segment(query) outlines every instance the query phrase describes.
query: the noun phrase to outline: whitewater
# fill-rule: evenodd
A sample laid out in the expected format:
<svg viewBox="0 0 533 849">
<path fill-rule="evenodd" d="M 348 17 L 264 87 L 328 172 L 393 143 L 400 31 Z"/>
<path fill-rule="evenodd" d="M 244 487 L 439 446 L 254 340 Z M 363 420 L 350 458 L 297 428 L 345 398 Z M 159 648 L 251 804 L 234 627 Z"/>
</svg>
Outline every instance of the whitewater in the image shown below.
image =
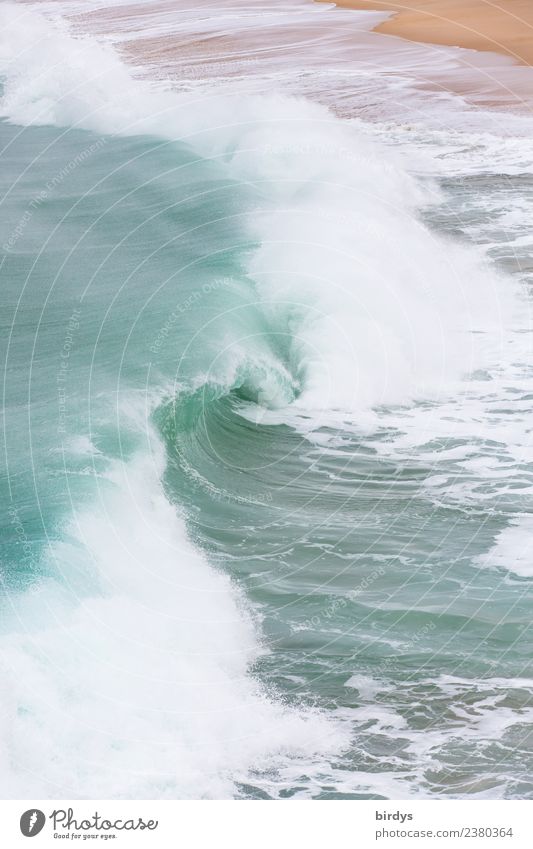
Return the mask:
<svg viewBox="0 0 533 849">
<path fill-rule="evenodd" d="M 0 8 L 2 276 L 5 289 L 3 404 L 5 451 L 1 633 L 0 790 L 6 798 L 406 798 L 438 795 L 525 798 L 533 782 L 528 750 L 532 725 L 530 538 L 533 460 L 529 420 L 531 392 L 531 118 L 514 110 L 502 128 L 496 113 L 451 94 L 435 98 L 414 79 L 424 47 L 406 55 L 401 77 L 363 64 L 300 72 L 302 51 L 318 43 L 321 57 L 346 36 L 344 11 L 329 37 L 315 35 L 329 11 L 302 2 L 284 8 L 176 10 L 169 4 L 137 4 L 125 22 L 98 16 L 98 6 L 4 3 Z M 271 54 L 242 68 L 242 56 L 201 62 L 193 79 L 185 70 L 199 61 L 177 51 L 174 62 L 154 41 L 259 31 L 266 25 L 292 41 L 290 72 Z M 340 110 L 331 101 L 331 79 L 351 92 Z M 363 43 L 378 15 L 358 15 Z M 294 27 L 311 28 L 303 46 L 294 41 Z M 441 51 L 442 73 L 455 60 Z"/>
</svg>

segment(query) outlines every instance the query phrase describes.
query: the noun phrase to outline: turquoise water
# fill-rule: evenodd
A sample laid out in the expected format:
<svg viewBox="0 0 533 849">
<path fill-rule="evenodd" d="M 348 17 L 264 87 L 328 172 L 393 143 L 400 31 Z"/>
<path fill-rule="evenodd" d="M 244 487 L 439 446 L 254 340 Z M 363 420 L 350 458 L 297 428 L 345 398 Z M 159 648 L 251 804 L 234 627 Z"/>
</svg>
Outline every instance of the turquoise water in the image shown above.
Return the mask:
<svg viewBox="0 0 533 849">
<path fill-rule="evenodd" d="M 266 127 L 254 116 L 238 131 L 267 134 L 264 150 L 230 141 L 219 156 L 153 132 L 121 134 L 7 122 L 0 123 L 5 463 L 2 485 L 3 746 L 7 755 L 0 785 L 6 796 L 394 798 L 440 796 L 528 797 L 532 792 L 531 565 L 527 544 L 531 503 L 529 326 L 527 320 L 527 245 L 520 241 L 509 257 L 509 222 L 495 235 L 487 207 L 505 209 L 530 191 L 527 174 L 512 182 L 486 170 L 469 207 L 464 171 L 412 182 L 385 148 L 373 153 L 355 136 L 351 180 L 339 187 L 314 144 L 288 162 L 302 171 L 280 179 L 298 132 L 337 133 L 320 112 L 287 118 L 297 101 Z M 495 295 L 500 322 L 476 310 L 480 291 Z M 277 136 L 274 165 L 270 136 L 290 122 L 288 142 Z M 454 326 L 461 302 L 473 325 Z M 490 265 L 483 266 L 479 246 L 488 244 Z M 248 163 L 250 148 L 267 171 Z"/>
</svg>

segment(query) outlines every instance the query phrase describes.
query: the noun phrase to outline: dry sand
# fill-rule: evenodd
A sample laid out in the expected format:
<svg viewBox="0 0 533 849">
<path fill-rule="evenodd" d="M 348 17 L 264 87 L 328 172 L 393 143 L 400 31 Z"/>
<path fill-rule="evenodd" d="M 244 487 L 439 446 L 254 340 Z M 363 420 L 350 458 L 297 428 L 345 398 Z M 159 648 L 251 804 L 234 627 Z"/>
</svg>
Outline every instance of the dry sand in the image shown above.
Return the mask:
<svg viewBox="0 0 533 849">
<path fill-rule="evenodd" d="M 394 16 L 376 27 L 376 31 L 405 38 L 414 41 L 453 46 L 503 53 L 524 64 L 533 65 L 533 0 L 502 0 L 495 2 L 488 0 L 404 0 L 400 3 L 393 0 L 335 0 L 336 5 L 347 8 L 396 12 Z M 331 0 L 318 0 L 322 2 L 331 2 Z"/>
</svg>

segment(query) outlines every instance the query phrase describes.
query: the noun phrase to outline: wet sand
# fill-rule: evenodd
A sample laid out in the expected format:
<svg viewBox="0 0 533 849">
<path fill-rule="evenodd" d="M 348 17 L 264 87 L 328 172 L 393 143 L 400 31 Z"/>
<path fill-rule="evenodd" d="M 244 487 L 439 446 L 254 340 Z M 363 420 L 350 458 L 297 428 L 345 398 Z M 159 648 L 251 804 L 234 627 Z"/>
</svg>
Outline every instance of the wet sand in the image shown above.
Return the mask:
<svg viewBox="0 0 533 849">
<path fill-rule="evenodd" d="M 161 80 L 171 80 L 190 90 L 203 81 L 234 82 L 244 91 L 257 92 L 269 87 L 318 99 L 342 117 L 361 117 L 367 120 L 385 120 L 407 112 L 398 88 L 402 80 L 412 80 L 412 95 L 409 99 L 409 115 L 438 108 L 438 97 L 449 92 L 478 107 L 533 112 L 533 67 L 526 67 L 504 51 L 496 52 L 492 43 L 483 51 L 453 48 L 454 39 L 449 35 L 449 44 L 430 44 L 425 33 L 417 40 L 405 31 L 403 38 L 391 38 L 390 29 L 398 26 L 401 14 L 391 17 L 395 0 L 338 0 L 339 9 L 329 0 L 318 3 L 313 0 L 269 0 L 269 13 L 265 14 L 264 0 L 232 0 L 213 8 L 208 0 L 198 0 L 199 5 L 206 4 L 205 14 L 193 13 L 185 0 L 157 0 L 132 4 L 128 1 L 124 4 L 73 10 L 68 18 L 74 27 L 106 38 L 119 34 L 118 49 L 126 61 L 137 67 L 139 73 Z M 458 6 L 478 9 L 489 5 L 485 0 L 456 0 Z M 404 0 L 404 4 L 436 8 L 437 0 Z M 533 22 L 531 29 L 522 28 L 533 48 Z M 439 0 L 438 6 L 452 5 L 452 0 Z M 523 0 L 505 0 L 509 6 Z"/>
<path fill-rule="evenodd" d="M 510 56 L 522 64 L 533 65 L 533 0 L 502 0 L 495 2 L 488 0 L 403 0 L 399 2 L 392 0 L 336 0 L 336 6 L 356 9 L 390 11 L 395 13 L 391 18 L 375 28 L 377 32 L 398 36 L 414 41 L 496 52 Z"/>
</svg>

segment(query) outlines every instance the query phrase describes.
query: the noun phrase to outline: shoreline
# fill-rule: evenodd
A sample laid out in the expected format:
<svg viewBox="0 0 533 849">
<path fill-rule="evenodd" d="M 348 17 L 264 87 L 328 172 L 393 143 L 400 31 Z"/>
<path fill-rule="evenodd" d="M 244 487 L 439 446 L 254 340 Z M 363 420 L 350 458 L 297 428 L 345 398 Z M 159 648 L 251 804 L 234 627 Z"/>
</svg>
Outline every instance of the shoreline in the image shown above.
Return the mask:
<svg viewBox="0 0 533 849">
<path fill-rule="evenodd" d="M 506 0 L 507 9 L 490 0 L 404 0 L 400 2 L 393 0 L 315 0 L 322 3 L 334 2 L 336 6 L 346 9 L 387 12 L 391 12 L 391 17 L 374 28 L 375 32 L 398 37 L 415 42 L 452 47 L 457 47 L 501 54 L 510 57 L 521 65 L 533 65 L 533 4 L 528 0 Z"/>
<path fill-rule="evenodd" d="M 519 62 L 517 57 L 490 49 L 469 49 L 462 38 L 461 48 L 452 46 L 457 42 L 442 16 L 427 12 L 424 19 L 438 19 L 440 45 L 425 32 L 418 35 L 401 23 L 406 3 L 434 10 L 455 3 L 478 11 L 493 2 L 488 0 L 403 0 L 402 13 L 396 0 L 298 0 L 289 9 L 282 0 L 272 0 L 273 15 L 265 20 L 259 0 L 250 4 L 246 16 L 237 16 L 239 25 L 232 29 L 216 18 L 180 21 L 177 9 L 168 11 L 170 0 L 157 0 L 148 17 L 146 2 L 132 6 L 128 1 L 101 9 L 73 9 L 68 16 L 77 29 L 109 37 L 124 30 L 126 37 L 119 39 L 119 52 L 127 63 L 144 68 L 144 74 L 158 79 L 165 78 L 190 87 L 197 81 L 223 78 L 253 91 L 273 73 L 275 81 L 321 102 L 343 117 L 364 116 L 368 119 L 397 115 L 396 94 L 381 89 L 373 75 L 397 73 L 412 80 L 413 92 L 421 93 L 411 112 L 429 107 L 423 92 L 457 95 L 471 106 L 524 113 L 533 113 L 533 80 L 531 66 Z M 364 93 L 350 84 L 344 70 L 370 72 Z M 335 88 L 321 76 L 325 53 L 334 58 Z M 311 85 L 309 81 L 316 70 L 317 84 Z M 531 37 L 531 62 L 533 66 L 533 41 Z M 300 76 L 305 66 L 308 78 Z M 530 31 L 533 36 L 533 8 Z M 519 4 L 525 0 L 507 0 Z"/>
</svg>

